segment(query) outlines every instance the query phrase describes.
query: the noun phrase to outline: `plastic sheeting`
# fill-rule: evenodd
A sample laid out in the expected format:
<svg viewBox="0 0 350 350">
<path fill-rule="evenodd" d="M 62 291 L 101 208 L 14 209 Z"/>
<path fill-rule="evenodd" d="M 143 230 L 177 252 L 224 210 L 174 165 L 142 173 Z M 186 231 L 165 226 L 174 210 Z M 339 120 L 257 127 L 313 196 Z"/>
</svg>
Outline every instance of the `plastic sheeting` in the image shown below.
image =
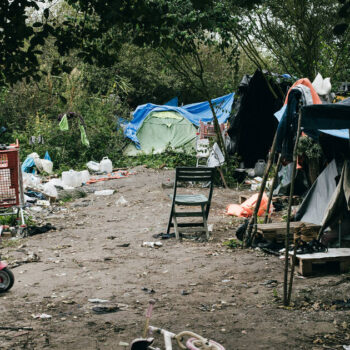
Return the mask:
<svg viewBox="0 0 350 350">
<path fill-rule="evenodd" d="M 302 126 L 310 129 L 314 128 L 319 129 L 320 132 L 333 136 L 345 139 L 349 139 L 349 133 L 348 129 L 332 130 L 333 127 L 339 126 L 344 129 L 344 125 L 350 125 L 350 98 L 349 98 L 341 102 L 334 104 L 329 104 L 315 105 L 307 106 L 303 107 L 303 113 Z M 287 105 L 284 105 L 279 111 L 274 114 L 278 121 L 280 122 L 285 112 Z"/>
<path fill-rule="evenodd" d="M 318 177 L 316 181 L 315 181 L 305 197 L 295 217 L 296 221 L 300 221 L 320 225 L 324 217 L 327 207 L 334 192 L 337 186 L 336 179 L 339 175 L 335 159 L 323 170 L 323 171 Z"/>
<path fill-rule="evenodd" d="M 137 108 L 133 114 L 134 118 L 127 126 L 124 132 L 124 135 L 135 143 L 137 148 L 141 147 L 139 140 L 138 141 L 137 133 L 147 116 L 152 112 L 174 111 L 180 114 L 196 126 L 199 126 L 199 122 L 212 122 L 213 118 L 212 112 L 209 105 L 209 102 L 200 102 L 179 107 L 163 105 L 147 104 L 139 106 Z M 229 94 L 212 100 L 217 116 L 219 123 L 225 123 L 230 115 L 232 106 L 234 99 L 234 93 Z"/>
</svg>

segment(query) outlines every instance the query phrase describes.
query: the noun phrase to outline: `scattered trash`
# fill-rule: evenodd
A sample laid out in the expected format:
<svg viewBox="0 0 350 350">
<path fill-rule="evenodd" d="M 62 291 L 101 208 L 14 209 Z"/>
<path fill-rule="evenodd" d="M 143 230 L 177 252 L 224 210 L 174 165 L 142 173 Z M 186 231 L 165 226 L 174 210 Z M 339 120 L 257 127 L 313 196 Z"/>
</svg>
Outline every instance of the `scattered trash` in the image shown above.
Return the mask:
<svg viewBox="0 0 350 350">
<path fill-rule="evenodd" d="M 262 285 L 266 286 L 270 288 L 275 287 L 278 285 L 278 281 L 276 280 L 268 280 L 262 283 L 259 284 Z"/>
<path fill-rule="evenodd" d="M 42 234 L 47 232 L 51 230 L 56 230 L 56 228 L 54 225 L 53 227 L 51 223 L 46 223 L 46 224 L 40 227 L 38 226 L 29 226 L 27 229 L 27 235 L 29 236 L 33 236 L 38 234 Z"/>
<path fill-rule="evenodd" d="M 120 346 L 127 347 L 129 346 L 129 343 L 121 341 L 120 341 L 118 345 Z"/>
<path fill-rule="evenodd" d="M 58 197 L 58 193 L 56 188 L 54 184 L 50 182 L 47 183 L 43 185 L 43 190 L 44 194 L 50 197 L 56 198 Z"/>
<path fill-rule="evenodd" d="M 154 289 L 150 289 L 146 287 L 143 287 L 141 290 L 149 294 L 154 294 L 155 292 L 155 290 Z"/>
<path fill-rule="evenodd" d="M 185 295 L 183 296 L 188 295 L 191 293 L 189 291 L 185 290 L 181 290 L 181 295 Z"/>
<path fill-rule="evenodd" d="M 52 317 L 52 316 L 48 314 L 43 313 L 41 314 L 32 314 L 32 317 L 35 319 L 51 319 Z"/>
<path fill-rule="evenodd" d="M 265 161 L 260 159 L 260 160 L 257 161 L 254 168 L 254 174 L 256 177 L 260 177 L 264 175 L 265 167 L 266 167 L 266 163 Z"/>
<path fill-rule="evenodd" d="M 118 305 L 108 305 L 104 306 L 96 306 L 92 308 L 92 311 L 98 314 L 102 314 L 113 313 L 119 311 L 120 309 Z"/>
<path fill-rule="evenodd" d="M 122 195 L 118 200 L 116 200 L 115 204 L 118 206 L 126 206 L 128 202 Z"/>
<path fill-rule="evenodd" d="M 130 243 L 121 243 L 123 244 L 118 244 L 117 247 L 129 247 L 130 245 Z"/>
<path fill-rule="evenodd" d="M 108 157 L 104 157 L 101 161 L 99 165 L 99 171 L 103 173 L 112 173 L 113 169 L 113 166 L 111 161 Z"/>
<path fill-rule="evenodd" d="M 70 171 L 66 171 L 62 172 L 62 180 L 64 187 L 73 188 L 81 186 L 82 181 L 81 180 L 81 176 L 79 172 L 75 171 L 72 169 L 68 170 Z"/>
<path fill-rule="evenodd" d="M 164 239 L 175 238 L 175 233 L 168 233 L 170 234 L 164 233 L 158 233 L 160 234 L 155 234 L 151 236 L 154 238 L 159 238 Z"/>
<path fill-rule="evenodd" d="M 46 207 L 50 206 L 50 202 L 46 200 L 39 200 L 35 203 L 40 206 L 44 206 Z"/>
<path fill-rule="evenodd" d="M 142 247 L 157 248 L 161 247 L 164 245 L 159 241 L 155 241 L 157 242 L 143 242 Z"/>
<path fill-rule="evenodd" d="M 240 205 L 236 204 L 232 204 L 228 205 L 226 211 L 227 215 L 229 215 L 241 217 L 249 217 L 253 215 L 253 211 L 257 202 L 257 201 L 259 194 L 255 194 L 241 204 Z M 268 198 L 266 194 L 264 193 L 261 201 L 258 213 L 258 216 L 262 216 L 265 212 L 267 207 Z"/>
<path fill-rule="evenodd" d="M 98 196 L 108 196 L 113 194 L 114 192 L 114 190 L 108 189 L 104 190 L 95 191 L 94 194 Z"/>
<path fill-rule="evenodd" d="M 99 172 L 100 170 L 100 164 L 96 162 L 92 161 L 89 161 L 86 165 L 90 171 L 91 170 L 93 172 Z"/>
<path fill-rule="evenodd" d="M 96 298 L 92 299 L 88 299 L 89 302 L 92 303 L 108 303 L 109 301 L 107 300 Z"/>
</svg>

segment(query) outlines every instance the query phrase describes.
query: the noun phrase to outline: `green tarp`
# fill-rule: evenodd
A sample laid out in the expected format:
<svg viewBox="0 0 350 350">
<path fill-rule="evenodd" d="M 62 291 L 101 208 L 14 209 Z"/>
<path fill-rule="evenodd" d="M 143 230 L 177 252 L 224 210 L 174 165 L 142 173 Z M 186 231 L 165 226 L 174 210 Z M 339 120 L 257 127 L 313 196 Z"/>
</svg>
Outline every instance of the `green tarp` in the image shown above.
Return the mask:
<svg viewBox="0 0 350 350">
<path fill-rule="evenodd" d="M 137 132 L 137 137 L 140 143 L 141 150 L 137 150 L 133 144 L 129 144 L 125 151 L 125 155 L 135 155 L 141 153 L 149 154 L 154 153 L 160 153 L 165 151 L 167 147 L 170 147 L 176 151 L 183 152 L 190 152 L 195 149 L 196 129 L 194 125 L 188 120 L 178 113 L 170 111 L 164 111 L 162 112 L 154 112 L 149 114 Z"/>
</svg>

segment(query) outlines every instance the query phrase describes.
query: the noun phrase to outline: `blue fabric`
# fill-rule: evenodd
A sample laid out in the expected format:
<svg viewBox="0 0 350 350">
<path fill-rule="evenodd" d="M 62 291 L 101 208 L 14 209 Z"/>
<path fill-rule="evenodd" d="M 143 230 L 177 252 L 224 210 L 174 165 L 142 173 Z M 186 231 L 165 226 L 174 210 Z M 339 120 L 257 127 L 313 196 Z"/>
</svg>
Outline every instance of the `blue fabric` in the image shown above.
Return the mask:
<svg viewBox="0 0 350 350">
<path fill-rule="evenodd" d="M 21 168 L 22 170 L 22 172 L 31 173 L 33 172 L 33 168 L 35 167 L 35 163 L 33 158 L 29 157 L 27 157 L 23 163 Z"/>
<path fill-rule="evenodd" d="M 51 161 L 52 161 L 50 156 L 47 150 L 44 157 L 44 159 Z"/>
<path fill-rule="evenodd" d="M 116 125 L 117 132 L 120 128 L 125 129 L 128 124 L 129 122 L 130 121 L 124 118 L 116 116 L 118 117 L 116 117 L 117 119 L 117 127 Z"/>
<path fill-rule="evenodd" d="M 212 122 L 213 118 L 211 108 L 210 110 L 209 102 L 201 102 L 178 107 L 163 105 L 148 104 L 142 105 L 137 107 L 133 114 L 134 118 L 127 126 L 124 132 L 125 137 L 129 138 L 135 143 L 137 148 L 140 149 L 140 144 L 136 135 L 138 130 L 147 116 L 152 112 L 173 111 L 182 115 L 197 127 L 200 121 L 207 123 L 208 122 Z M 217 116 L 219 124 L 225 123 L 230 115 L 234 98 L 234 93 L 229 94 L 212 100 Z"/>
<path fill-rule="evenodd" d="M 164 103 L 164 105 L 178 107 L 178 97 L 175 97 L 166 103 Z"/>
<path fill-rule="evenodd" d="M 332 136 L 333 136 L 345 139 L 349 139 L 349 133 L 348 129 L 343 129 L 339 130 L 319 130 L 320 132 L 328 134 Z M 281 109 L 274 114 L 274 115 L 277 119 L 280 122 L 286 110 L 287 106 L 288 105 L 284 105 Z"/>
</svg>

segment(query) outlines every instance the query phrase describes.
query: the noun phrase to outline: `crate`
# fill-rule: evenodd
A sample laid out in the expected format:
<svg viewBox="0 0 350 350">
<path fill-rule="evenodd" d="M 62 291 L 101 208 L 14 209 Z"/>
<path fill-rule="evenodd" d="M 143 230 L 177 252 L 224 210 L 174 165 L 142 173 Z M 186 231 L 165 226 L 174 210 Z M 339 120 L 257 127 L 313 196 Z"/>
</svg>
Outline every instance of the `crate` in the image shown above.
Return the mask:
<svg viewBox="0 0 350 350">
<path fill-rule="evenodd" d="M 19 204 L 19 149 L 10 149 L 6 150 L 1 150 L 0 153 L 0 208 L 7 208 L 20 205 Z"/>
</svg>

